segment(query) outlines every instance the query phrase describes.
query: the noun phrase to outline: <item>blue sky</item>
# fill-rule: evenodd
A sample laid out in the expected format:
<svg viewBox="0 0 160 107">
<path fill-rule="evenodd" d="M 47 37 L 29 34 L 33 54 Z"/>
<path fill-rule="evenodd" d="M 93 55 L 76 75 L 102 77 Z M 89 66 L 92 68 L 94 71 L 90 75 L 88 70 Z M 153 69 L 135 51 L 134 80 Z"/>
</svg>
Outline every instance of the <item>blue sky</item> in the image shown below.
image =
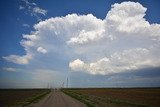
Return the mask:
<svg viewBox="0 0 160 107">
<path fill-rule="evenodd" d="M 159 9 L 160 1 L 134 0 L 131 2 L 120 0 L 82 0 L 78 1 L 72 0 L 68 1 L 64 0 L 50 0 L 46 1 L 40 0 L 0 0 L 0 10 L 1 14 L 0 21 L 0 42 L 0 88 L 15 88 L 46 87 L 48 83 L 52 86 L 59 86 L 69 78 L 69 85 L 72 87 L 136 87 L 145 86 L 160 87 L 160 59 L 159 55 L 160 41 L 160 18 Z"/>
</svg>

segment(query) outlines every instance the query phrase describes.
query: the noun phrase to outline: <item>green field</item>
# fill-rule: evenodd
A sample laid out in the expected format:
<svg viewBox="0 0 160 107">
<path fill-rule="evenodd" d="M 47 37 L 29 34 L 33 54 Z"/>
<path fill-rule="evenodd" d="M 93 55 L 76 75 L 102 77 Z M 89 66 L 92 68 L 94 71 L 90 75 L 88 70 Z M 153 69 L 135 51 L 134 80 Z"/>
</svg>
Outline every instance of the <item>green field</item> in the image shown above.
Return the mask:
<svg viewBox="0 0 160 107">
<path fill-rule="evenodd" d="M 160 88 L 78 88 L 80 89 L 76 88 L 78 89 L 62 89 L 63 92 L 74 98 L 79 100 L 80 101 L 84 103 L 89 107 L 160 107 Z"/>
<path fill-rule="evenodd" d="M 31 103 L 36 102 L 42 98 L 51 91 L 48 89 L 0 89 L 0 107 L 4 107 L 21 106 L 27 105 Z"/>
</svg>

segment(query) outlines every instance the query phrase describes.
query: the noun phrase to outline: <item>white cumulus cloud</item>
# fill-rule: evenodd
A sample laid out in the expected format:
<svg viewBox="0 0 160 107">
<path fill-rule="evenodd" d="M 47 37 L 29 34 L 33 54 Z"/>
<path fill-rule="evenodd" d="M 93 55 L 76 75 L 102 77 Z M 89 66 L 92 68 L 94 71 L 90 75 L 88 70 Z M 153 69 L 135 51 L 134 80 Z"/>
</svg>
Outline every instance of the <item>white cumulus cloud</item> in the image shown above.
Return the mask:
<svg viewBox="0 0 160 107">
<path fill-rule="evenodd" d="M 44 54 L 47 53 L 47 50 L 42 47 L 38 47 L 37 50 L 39 52 Z"/>
<path fill-rule="evenodd" d="M 120 4 L 117 3 L 113 5 L 112 6 L 111 10 L 108 13 L 106 17 L 106 23 L 109 27 L 110 28 L 115 28 L 113 29 L 121 32 L 132 33 L 134 33 L 140 31 L 141 29 L 149 27 L 149 23 L 143 18 L 145 15 L 145 13 L 147 9 L 141 5 L 141 4 L 137 2 L 138 3 L 128 2 L 124 2 Z"/>
<path fill-rule="evenodd" d="M 28 34 L 23 34 L 23 40 L 20 42 L 24 49 L 26 53 L 25 55 L 10 55 L 2 58 L 8 61 L 18 64 L 29 64 L 33 61 L 41 62 L 42 66 L 46 66 L 49 68 L 54 65 L 49 65 L 50 63 L 65 62 L 69 62 L 67 69 L 71 68 L 71 71 L 77 71 L 84 72 L 92 74 L 98 74 L 105 75 L 114 73 L 123 72 L 130 70 L 141 69 L 149 67 L 156 67 L 160 66 L 160 49 L 159 51 L 160 45 L 159 43 L 160 39 L 160 24 L 152 24 L 147 21 L 144 17 L 146 14 L 147 8 L 143 7 L 140 3 L 136 2 L 123 2 L 119 4 L 118 3 L 114 4 L 111 9 L 107 14 L 105 19 L 99 19 L 91 14 L 85 15 L 69 14 L 65 16 L 59 17 L 54 17 L 41 21 L 33 26 L 35 30 Z M 48 54 L 46 56 L 42 55 L 46 53 Z M 43 62 L 42 60 L 49 62 L 47 63 Z M 40 64 L 35 66 L 41 66 Z M 63 68 L 64 66 L 60 67 Z"/>
<path fill-rule="evenodd" d="M 72 70 L 77 71 L 82 71 L 86 69 L 86 66 L 84 62 L 78 59 L 77 60 L 73 60 L 75 61 L 69 63 L 69 66 Z"/>
<path fill-rule="evenodd" d="M 104 75 L 109 74 L 122 72 L 130 70 L 143 69 L 141 68 L 152 67 L 158 67 L 160 64 L 160 60 L 156 60 L 156 57 L 152 56 L 148 49 L 138 48 L 136 49 L 124 50 L 124 51 L 119 53 L 115 53 L 108 58 L 106 57 L 103 58 L 98 60 L 99 61 L 89 63 L 85 63 L 82 61 L 78 59 L 74 61 L 69 63 L 70 68 L 74 71 L 82 71 L 82 72 L 86 71 L 91 74 L 100 74 Z"/>
</svg>

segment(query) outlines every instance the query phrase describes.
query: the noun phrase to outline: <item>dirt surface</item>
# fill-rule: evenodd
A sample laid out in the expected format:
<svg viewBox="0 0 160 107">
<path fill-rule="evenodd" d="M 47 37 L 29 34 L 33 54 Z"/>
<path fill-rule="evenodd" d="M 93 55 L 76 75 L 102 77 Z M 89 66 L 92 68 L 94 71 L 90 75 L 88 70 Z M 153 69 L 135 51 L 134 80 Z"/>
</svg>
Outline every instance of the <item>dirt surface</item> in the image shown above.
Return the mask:
<svg viewBox="0 0 160 107">
<path fill-rule="evenodd" d="M 53 91 L 42 100 L 38 103 L 31 106 L 36 107 L 86 107 L 86 105 L 74 99 L 60 91 L 51 90 Z"/>
<path fill-rule="evenodd" d="M 42 93 L 48 91 L 47 89 L 0 89 L 0 107 L 4 107 L 8 106 L 19 105 L 20 102 L 24 102 L 26 100 Z"/>
<path fill-rule="evenodd" d="M 129 89 L 125 88 L 116 88 L 118 89 L 110 88 L 90 88 L 92 89 L 88 88 L 89 89 L 85 88 L 87 89 L 70 89 L 73 91 L 78 93 L 87 95 L 92 97 L 93 96 L 97 96 L 97 97 L 106 99 L 109 98 L 121 101 L 130 102 L 132 103 L 146 105 L 156 107 L 160 107 L 160 88 L 127 88 Z"/>
</svg>

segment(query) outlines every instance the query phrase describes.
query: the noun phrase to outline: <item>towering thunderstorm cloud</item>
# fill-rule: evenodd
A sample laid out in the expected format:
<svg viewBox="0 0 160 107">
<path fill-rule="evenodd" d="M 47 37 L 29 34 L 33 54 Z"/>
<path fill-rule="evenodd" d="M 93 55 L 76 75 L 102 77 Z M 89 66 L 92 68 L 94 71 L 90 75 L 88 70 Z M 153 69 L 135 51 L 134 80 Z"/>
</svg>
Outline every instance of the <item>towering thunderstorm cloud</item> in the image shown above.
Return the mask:
<svg viewBox="0 0 160 107">
<path fill-rule="evenodd" d="M 107 13 L 106 18 L 102 20 L 97 18 L 91 14 L 85 15 L 69 14 L 66 16 L 50 18 L 46 20 L 40 22 L 34 25 L 35 30 L 28 34 L 23 34 L 23 40 L 20 42 L 27 54 L 21 56 L 19 55 L 13 55 L 2 57 L 6 60 L 18 64 L 29 64 L 36 60 L 37 61 L 41 61 L 41 64 L 48 66 L 52 66 L 47 64 L 52 62 L 52 57 L 58 64 L 59 60 L 67 62 L 72 72 L 83 72 L 91 74 L 99 74 L 104 75 L 127 71 L 140 69 L 150 67 L 160 67 L 160 24 L 151 24 L 144 18 L 147 8 L 143 7 L 140 3 L 130 2 L 124 2 L 112 5 L 111 10 Z M 42 61 L 45 59 L 45 62 Z"/>
</svg>

